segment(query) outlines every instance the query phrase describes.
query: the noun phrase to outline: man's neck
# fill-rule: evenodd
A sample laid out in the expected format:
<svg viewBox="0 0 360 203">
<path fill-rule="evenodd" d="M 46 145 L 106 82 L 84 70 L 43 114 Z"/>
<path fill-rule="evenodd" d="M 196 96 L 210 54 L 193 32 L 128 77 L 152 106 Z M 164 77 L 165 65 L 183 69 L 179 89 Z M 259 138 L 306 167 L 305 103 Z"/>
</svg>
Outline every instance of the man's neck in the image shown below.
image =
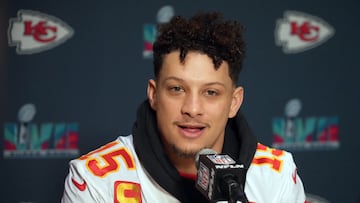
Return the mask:
<svg viewBox="0 0 360 203">
<path fill-rule="evenodd" d="M 197 174 L 197 170 L 195 164 L 195 160 L 193 159 L 187 159 L 185 160 L 177 160 L 177 162 L 173 163 L 174 165 L 177 169 L 179 173 L 187 174 L 192 175 L 193 175 Z"/>
<path fill-rule="evenodd" d="M 197 171 L 195 163 L 195 157 L 180 157 L 173 153 L 169 153 L 168 151 L 168 157 L 179 173 L 186 174 L 196 175 L 197 173 Z"/>
</svg>

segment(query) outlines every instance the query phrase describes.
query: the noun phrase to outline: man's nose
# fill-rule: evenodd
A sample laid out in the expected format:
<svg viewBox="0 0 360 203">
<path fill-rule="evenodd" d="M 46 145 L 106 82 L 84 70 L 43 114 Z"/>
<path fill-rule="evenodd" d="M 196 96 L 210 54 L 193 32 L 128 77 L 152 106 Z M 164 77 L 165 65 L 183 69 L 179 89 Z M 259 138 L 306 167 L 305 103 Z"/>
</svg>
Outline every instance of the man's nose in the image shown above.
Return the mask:
<svg viewBox="0 0 360 203">
<path fill-rule="evenodd" d="M 182 114 L 185 114 L 193 118 L 203 114 L 203 106 L 200 95 L 192 93 L 193 94 L 187 94 L 184 99 L 183 101 L 182 108 L 181 107 Z"/>
</svg>

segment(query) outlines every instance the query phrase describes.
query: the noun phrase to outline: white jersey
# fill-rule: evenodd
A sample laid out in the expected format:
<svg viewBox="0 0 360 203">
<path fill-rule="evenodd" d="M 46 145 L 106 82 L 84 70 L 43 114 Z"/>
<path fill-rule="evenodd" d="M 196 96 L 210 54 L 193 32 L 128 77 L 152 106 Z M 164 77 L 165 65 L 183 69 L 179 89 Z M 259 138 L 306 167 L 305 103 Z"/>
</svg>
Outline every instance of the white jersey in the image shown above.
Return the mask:
<svg viewBox="0 0 360 203">
<path fill-rule="evenodd" d="M 132 136 L 120 137 L 118 139 L 108 144 L 77 159 L 70 162 L 70 169 L 65 181 L 65 189 L 61 203 L 90 203 L 94 202 L 101 203 L 155 203 L 159 202 L 163 203 L 178 203 L 179 201 L 156 183 L 147 173 L 141 165 L 134 149 Z M 245 186 L 245 192 L 250 203 L 305 203 L 305 196 L 302 183 L 296 172 L 296 166 L 290 153 L 280 150 L 271 149 L 259 143 L 252 163 L 248 171 Z"/>
</svg>

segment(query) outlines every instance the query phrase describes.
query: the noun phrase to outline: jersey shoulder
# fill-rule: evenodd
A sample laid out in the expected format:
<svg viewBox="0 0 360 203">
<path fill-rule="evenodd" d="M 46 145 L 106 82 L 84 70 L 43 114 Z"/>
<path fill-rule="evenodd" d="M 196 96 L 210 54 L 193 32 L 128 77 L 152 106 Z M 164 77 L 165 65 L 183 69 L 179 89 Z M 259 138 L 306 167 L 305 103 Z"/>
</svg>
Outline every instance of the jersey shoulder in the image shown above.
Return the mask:
<svg viewBox="0 0 360 203">
<path fill-rule="evenodd" d="M 259 142 L 250 167 L 247 173 L 246 184 L 247 193 L 253 198 L 250 199 L 258 200 L 254 202 L 272 202 L 276 203 L 299 202 L 303 203 L 305 198 L 303 186 L 302 182 L 297 173 L 297 167 L 291 153 L 287 151 L 269 147 L 260 143 Z"/>
<path fill-rule="evenodd" d="M 125 137 L 120 137 L 115 140 L 104 145 L 76 159 L 70 161 L 70 168 L 75 170 L 79 175 L 81 174 L 87 178 L 98 178 L 102 179 L 110 177 L 114 175 L 119 176 L 123 175 L 125 176 L 135 171 L 136 165 L 132 143 L 132 136 L 127 136 Z"/>
<path fill-rule="evenodd" d="M 285 172 L 285 173 L 290 170 L 292 173 L 296 166 L 293 157 L 291 153 L 284 150 L 269 147 L 260 143 L 258 143 L 256 151 L 253 159 L 251 165 L 252 166 L 261 168 L 266 171 L 266 170 L 270 169 L 269 171 L 280 174 Z"/>
<path fill-rule="evenodd" d="M 135 191 L 140 190 L 140 182 L 137 171 L 137 167 L 139 167 L 132 143 L 132 136 L 120 136 L 115 140 L 104 145 L 78 158 L 71 161 L 68 175 L 65 181 L 65 189 L 63 197 L 63 202 L 94 202 L 95 199 L 99 202 L 114 202 L 114 199 L 124 198 L 124 196 L 122 188 L 131 188 Z"/>
</svg>

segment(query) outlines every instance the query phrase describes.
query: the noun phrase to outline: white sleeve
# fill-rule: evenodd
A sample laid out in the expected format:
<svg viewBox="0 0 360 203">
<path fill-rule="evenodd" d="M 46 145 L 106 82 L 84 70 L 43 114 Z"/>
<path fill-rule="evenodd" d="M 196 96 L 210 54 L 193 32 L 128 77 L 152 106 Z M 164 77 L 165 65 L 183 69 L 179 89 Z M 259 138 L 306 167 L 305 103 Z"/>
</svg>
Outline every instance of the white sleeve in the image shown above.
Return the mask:
<svg viewBox="0 0 360 203">
<path fill-rule="evenodd" d="M 97 199 L 95 195 L 90 193 L 86 178 L 85 178 L 76 166 L 75 164 L 72 164 L 73 160 L 70 164 L 69 174 L 67 176 L 65 180 L 64 191 L 61 203 L 79 203 L 100 202 L 95 199 Z"/>
<path fill-rule="evenodd" d="M 297 173 L 297 168 L 291 153 L 288 153 L 288 159 L 285 163 L 290 170 L 284 170 L 283 176 L 284 183 L 282 186 L 281 194 L 280 196 L 282 197 L 280 202 L 283 203 L 290 203 L 288 202 L 295 203 L 304 203 L 306 198 L 305 195 L 303 184 L 298 174 Z"/>
<path fill-rule="evenodd" d="M 261 145 L 259 145 L 258 149 L 253 159 L 253 161 L 247 173 L 245 188 L 245 192 L 250 202 L 263 203 L 305 203 L 305 194 L 302 181 L 301 180 L 297 173 L 297 168 L 291 153 L 281 150 L 271 148 Z"/>
</svg>

